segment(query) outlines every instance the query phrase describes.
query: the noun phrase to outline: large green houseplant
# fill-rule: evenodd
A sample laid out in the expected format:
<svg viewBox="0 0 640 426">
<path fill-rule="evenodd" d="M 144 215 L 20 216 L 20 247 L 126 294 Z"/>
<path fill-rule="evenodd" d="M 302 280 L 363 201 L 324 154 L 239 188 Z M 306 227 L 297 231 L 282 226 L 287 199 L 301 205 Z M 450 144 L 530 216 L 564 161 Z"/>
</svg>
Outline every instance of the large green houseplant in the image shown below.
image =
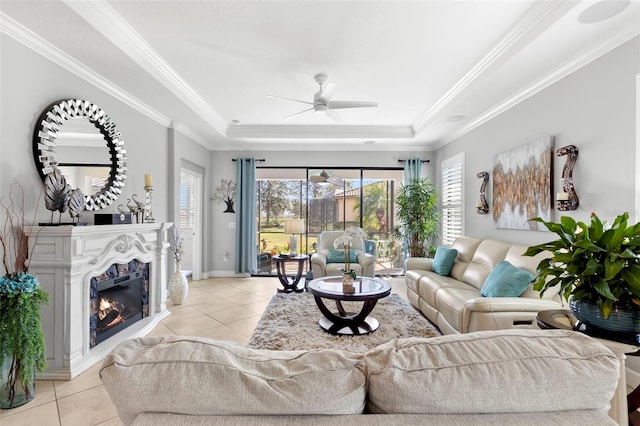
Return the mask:
<svg viewBox="0 0 640 426">
<path fill-rule="evenodd" d="M 28 273 L 28 239 L 33 228 L 25 223 L 23 198 L 16 200 L 11 192 L 7 203 L 2 201 L 0 215 L 3 225 L 0 229 L 0 243 L 2 250 L 2 264 L 5 276 L 0 277 L 0 408 L 4 409 L 16 407 L 28 402 L 35 396 L 35 371 L 43 371 L 46 366 L 45 343 L 40 320 L 40 305 L 47 302 L 47 294 L 41 289 L 38 281 Z"/>
<path fill-rule="evenodd" d="M 439 234 L 440 213 L 438 207 L 438 194 L 429 180 L 425 178 L 411 180 L 400 188 L 395 199 L 397 210 L 397 219 L 400 224 L 393 229 L 393 237 L 401 240 L 408 249 L 408 255 L 412 257 L 428 257 L 430 250 L 430 244 Z"/>
<path fill-rule="evenodd" d="M 562 216 L 559 223 L 548 222 L 540 218 L 531 219 L 543 224 L 549 230 L 560 236 L 557 240 L 529 247 L 524 255 L 533 256 L 544 251 L 550 252 L 552 257 L 542 260 L 537 267 L 537 275 L 534 282 L 534 288 L 542 293 L 555 286 L 560 286 L 560 293 L 565 299 L 584 303 L 595 306 L 605 320 L 618 310 L 640 315 L 640 224 L 628 225 L 629 213 L 621 214 L 609 225 L 592 212 L 590 223 L 579 222 L 568 216 Z"/>
</svg>

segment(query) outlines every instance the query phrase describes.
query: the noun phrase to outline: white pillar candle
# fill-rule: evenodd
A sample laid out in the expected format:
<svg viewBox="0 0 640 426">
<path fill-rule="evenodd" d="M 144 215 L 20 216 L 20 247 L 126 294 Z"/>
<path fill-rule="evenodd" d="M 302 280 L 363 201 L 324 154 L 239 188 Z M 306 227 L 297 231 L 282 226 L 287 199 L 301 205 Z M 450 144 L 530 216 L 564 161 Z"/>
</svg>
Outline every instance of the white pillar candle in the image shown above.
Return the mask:
<svg viewBox="0 0 640 426">
<path fill-rule="evenodd" d="M 565 192 L 558 192 L 556 195 L 556 200 L 561 201 L 565 201 L 569 200 L 569 194 Z"/>
<path fill-rule="evenodd" d="M 150 174 L 145 174 L 144 177 L 145 186 L 149 186 L 149 187 L 153 186 L 152 181 L 152 175 Z"/>
</svg>

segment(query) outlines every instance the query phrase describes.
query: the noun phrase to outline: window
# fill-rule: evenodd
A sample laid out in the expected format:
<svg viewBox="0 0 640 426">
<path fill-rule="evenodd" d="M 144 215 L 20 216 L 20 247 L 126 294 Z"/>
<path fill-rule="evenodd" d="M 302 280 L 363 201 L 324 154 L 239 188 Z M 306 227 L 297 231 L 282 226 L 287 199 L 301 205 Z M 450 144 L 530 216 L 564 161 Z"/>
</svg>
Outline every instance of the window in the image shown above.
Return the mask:
<svg viewBox="0 0 640 426">
<path fill-rule="evenodd" d="M 391 233 L 395 223 L 394 206 L 395 189 L 402 182 L 403 172 L 401 168 L 300 168 L 256 167 L 257 189 L 257 243 L 260 256 L 264 257 L 264 266 L 259 262 L 259 274 L 274 274 L 274 268 L 267 255 L 289 250 L 290 235 L 284 233 L 285 219 L 298 218 L 304 219 L 305 231 L 296 236 L 298 253 L 314 254 L 319 235 L 326 230 L 342 230 L 352 225 L 364 228 L 369 237 L 365 243 L 367 252 L 377 255 L 376 273 L 382 275 L 392 275 L 402 270 L 402 259 L 394 254 Z"/>
<path fill-rule="evenodd" d="M 181 172 L 180 199 L 179 224 L 180 228 L 193 227 L 195 219 L 194 220 L 195 210 L 193 207 L 194 201 L 194 187 L 193 176 Z"/>
<path fill-rule="evenodd" d="M 455 239 L 463 234 L 463 203 L 464 153 L 463 152 L 442 162 L 442 179 L 441 183 L 442 189 L 442 244 L 448 246 L 452 244 Z"/>
</svg>

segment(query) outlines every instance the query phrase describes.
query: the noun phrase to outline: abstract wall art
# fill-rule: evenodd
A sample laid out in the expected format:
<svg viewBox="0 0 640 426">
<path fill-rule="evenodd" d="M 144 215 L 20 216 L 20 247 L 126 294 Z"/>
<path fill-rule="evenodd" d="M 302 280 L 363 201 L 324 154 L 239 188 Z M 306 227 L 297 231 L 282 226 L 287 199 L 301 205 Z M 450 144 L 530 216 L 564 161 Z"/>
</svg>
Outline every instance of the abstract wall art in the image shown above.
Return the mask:
<svg viewBox="0 0 640 426">
<path fill-rule="evenodd" d="M 493 217 L 496 228 L 531 230 L 545 230 L 544 225 L 528 220 L 535 217 L 540 217 L 547 221 L 551 220 L 552 203 L 553 143 L 553 136 L 546 136 L 532 142 L 500 153 L 494 156 L 492 177 L 493 187 Z"/>
</svg>

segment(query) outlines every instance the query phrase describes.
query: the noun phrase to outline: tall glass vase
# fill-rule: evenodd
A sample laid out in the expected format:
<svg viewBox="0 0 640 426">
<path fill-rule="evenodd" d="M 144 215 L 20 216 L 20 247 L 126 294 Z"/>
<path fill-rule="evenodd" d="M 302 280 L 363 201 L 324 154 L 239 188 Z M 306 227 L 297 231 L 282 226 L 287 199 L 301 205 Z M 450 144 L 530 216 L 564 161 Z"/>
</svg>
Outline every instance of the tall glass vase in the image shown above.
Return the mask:
<svg viewBox="0 0 640 426">
<path fill-rule="evenodd" d="M 168 294 L 170 299 L 174 305 L 178 305 L 182 304 L 185 300 L 187 296 L 188 290 L 188 283 L 187 279 L 181 271 L 181 266 L 180 262 L 176 262 L 176 270 L 169 283 Z"/>
<path fill-rule="evenodd" d="M 0 409 L 8 409 L 18 407 L 27 403 L 35 397 L 35 373 L 24 379 L 20 377 L 15 364 L 16 361 L 13 356 L 7 356 L 5 357 L 0 357 Z"/>
</svg>

